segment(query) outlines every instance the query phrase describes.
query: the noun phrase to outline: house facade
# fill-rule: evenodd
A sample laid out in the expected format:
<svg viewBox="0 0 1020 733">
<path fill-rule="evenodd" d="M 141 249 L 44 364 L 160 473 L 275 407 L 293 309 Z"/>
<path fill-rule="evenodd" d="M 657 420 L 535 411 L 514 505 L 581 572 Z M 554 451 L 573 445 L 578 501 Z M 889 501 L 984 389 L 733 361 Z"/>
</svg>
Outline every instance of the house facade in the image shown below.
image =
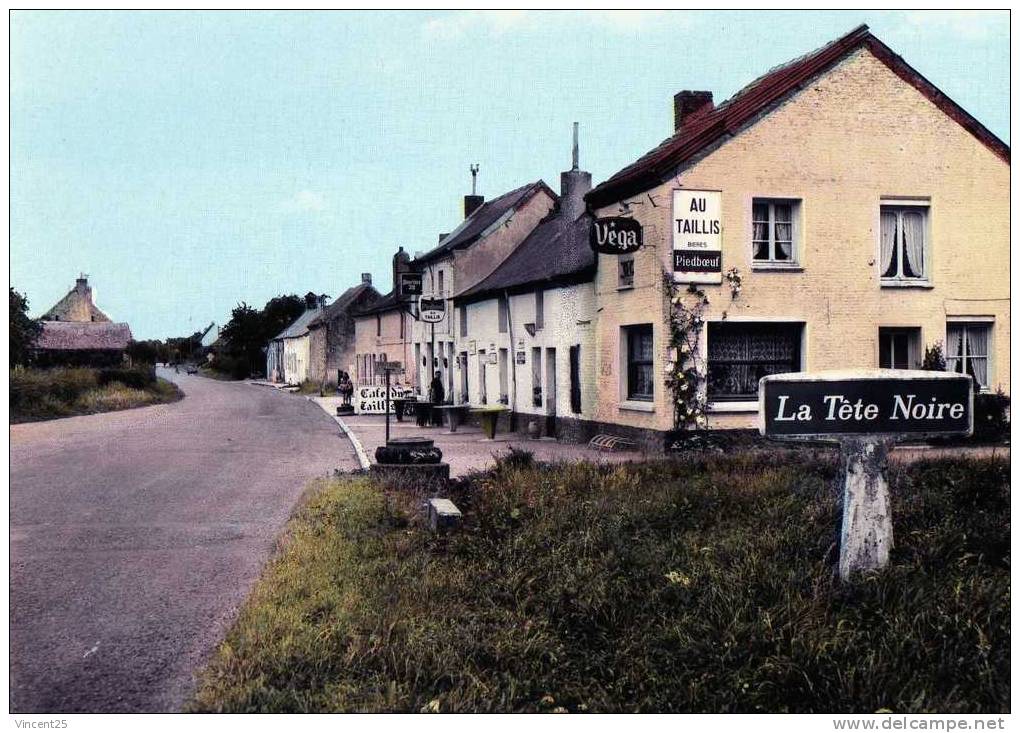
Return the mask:
<svg viewBox="0 0 1020 733">
<path fill-rule="evenodd" d="M 380 296 L 371 283 L 371 275 L 363 272 L 361 283 L 347 290 L 332 303 L 324 308 L 308 325 L 309 357 L 307 378 L 317 383 L 336 385 L 340 371 L 351 373 L 353 378 L 353 366 L 356 352 L 355 313 L 377 301 Z"/>
<path fill-rule="evenodd" d="M 392 259 L 392 290 L 374 300 L 372 304 L 354 311 L 354 354 L 350 374 L 354 384 L 360 386 L 385 384 L 385 374 L 377 371 L 375 366 L 377 361 L 399 361 L 406 366 L 404 374 L 391 376 L 391 384 L 414 388 L 416 372 L 411 365 L 411 323 L 413 319 L 409 312 L 410 305 L 407 300 L 400 297 L 400 274 L 410 271 L 410 257 L 401 247 Z"/>
<path fill-rule="evenodd" d="M 455 402 L 481 405 L 502 403 L 510 408 L 510 428 L 544 436 L 581 440 L 589 438 L 587 427 L 594 416 L 596 401 L 594 359 L 596 300 L 594 283 L 596 259 L 589 243 L 592 220 L 585 210 L 584 195 L 591 189 L 591 174 L 578 169 L 575 143 L 575 167 L 561 174 L 561 192 L 553 209 L 491 274 L 454 296 L 453 324 L 455 329 L 456 367 Z"/>
<path fill-rule="evenodd" d="M 444 300 L 446 316 L 436 324 L 414 319 L 411 328 L 411 336 L 413 360 L 405 363 L 414 365 L 413 382 L 420 397 L 426 398 L 434 373 L 439 371 L 448 401 L 457 401 L 463 376 L 459 371 L 456 330 L 452 315 L 452 296 L 473 286 L 492 273 L 520 244 L 549 212 L 557 200 L 557 195 L 540 179 L 488 201 L 477 195 L 465 196 L 464 207 L 465 219 L 455 230 L 441 237 L 439 245 L 411 262 L 411 269 L 422 273 L 423 297 Z"/>
<path fill-rule="evenodd" d="M 267 376 L 270 380 L 292 385 L 298 385 L 310 378 L 309 371 L 311 357 L 309 324 L 322 313 L 326 296 L 309 293 L 305 296 L 306 309 L 296 320 L 267 345 Z"/>
<path fill-rule="evenodd" d="M 1009 391 L 1009 148 L 908 65 L 863 26 L 827 46 L 765 75 L 716 108 L 707 92 L 683 92 L 674 99 L 675 135 L 592 191 L 586 201 L 597 217 L 629 216 L 641 225 L 644 246 L 631 256 L 599 255 L 595 420 L 617 430 L 652 438 L 674 427 L 674 402 L 666 378 L 678 360 L 699 370 L 708 428 L 757 427 L 757 381 L 767 373 L 872 367 L 917 368 L 927 348 L 941 343 L 951 369 L 971 373 L 982 389 Z M 670 311 L 680 306 L 699 310 L 703 321 L 692 354 L 671 350 Z M 664 290 L 663 277 L 676 284 L 672 303 Z M 625 283 L 620 259 L 627 259 Z"/>
</svg>

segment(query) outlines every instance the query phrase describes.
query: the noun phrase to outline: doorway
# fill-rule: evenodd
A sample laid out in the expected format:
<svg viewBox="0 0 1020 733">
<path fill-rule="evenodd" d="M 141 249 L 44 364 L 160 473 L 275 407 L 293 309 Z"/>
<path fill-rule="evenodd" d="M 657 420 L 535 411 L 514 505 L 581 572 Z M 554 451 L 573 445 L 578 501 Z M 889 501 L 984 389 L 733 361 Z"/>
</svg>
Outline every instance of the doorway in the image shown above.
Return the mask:
<svg viewBox="0 0 1020 733">
<path fill-rule="evenodd" d="M 546 424 L 545 433 L 547 437 L 556 437 L 556 410 L 557 396 L 556 373 L 556 348 L 547 348 L 545 359 Z"/>
</svg>

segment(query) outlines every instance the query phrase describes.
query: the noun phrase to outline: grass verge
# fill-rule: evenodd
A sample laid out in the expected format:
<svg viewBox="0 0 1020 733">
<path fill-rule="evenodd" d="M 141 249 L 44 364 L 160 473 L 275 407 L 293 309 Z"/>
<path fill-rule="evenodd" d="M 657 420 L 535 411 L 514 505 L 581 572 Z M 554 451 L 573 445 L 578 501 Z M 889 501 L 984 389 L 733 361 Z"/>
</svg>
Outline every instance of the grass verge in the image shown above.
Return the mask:
<svg viewBox="0 0 1020 733">
<path fill-rule="evenodd" d="M 55 368 L 46 370 L 32 369 L 11 370 L 10 423 L 17 423 L 128 409 L 177 401 L 185 395 L 174 383 L 156 377 L 153 370 L 144 368 L 122 369 Z"/>
<path fill-rule="evenodd" d="M 323 481 L 292 521 L 279 555 L 268 567 L 206 671 L 190 709 L 197 711 L 686 712 L 1000 712 L 1009 710 L 1009 465 L 1001 459 L 931 461 L 890 468 L 897 535 L 891 567 L 843 586 L 832 577 L 839 510 L 832 488 L 835 464 L 811 459 L 731 456 L 602 467 L 589 465 L 540 466 L 519 455 L 515 461 L 452 485 L 451 496 L 465 512 L 464 529 L 448 537 L 433 536 L 421 525 L 416 506 L 421 497 L 384 491 L 365 477 Z"/>
</svg>

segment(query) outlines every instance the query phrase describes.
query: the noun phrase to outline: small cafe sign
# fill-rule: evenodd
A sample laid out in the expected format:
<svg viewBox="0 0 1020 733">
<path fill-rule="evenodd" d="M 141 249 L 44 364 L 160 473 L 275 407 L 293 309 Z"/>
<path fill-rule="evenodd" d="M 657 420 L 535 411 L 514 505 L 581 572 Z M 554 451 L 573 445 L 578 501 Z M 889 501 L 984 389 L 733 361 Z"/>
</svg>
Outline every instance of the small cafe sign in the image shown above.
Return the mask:
<svg viewBox="0 0 1020 733">
<path fill-rule="evenodd" d="M 888 562 L 893 543 L 892 511 L 885 471 L 889 453 L 897 440 L 909 438 L 970 435 L 973 429 L 973 383 L 969 376 L 946 372 L 875 369 L 869 370 L 779 374 L 763 377 L 759 383 L 759 429 L 764 436 L 782 440 L 821 440 L 837 442 L 840 447 L 842 515 L 838 569 L 840 578 L 847 581 L 854 573 L 881 570 Z"/>
<path fill-rule="evenodd" d="M 679 189 L 673 191 L 673 216 L 672 229 L 674 282 L 717 284 L 722 282 L 722 240 L 721 191 Z"/>
<path fill-rule="evenodd" d="M 590 243 L 593 249 L 599 253 L 610 255 L 618 255 L 632 253 L 640 249 L 643 243 L 642 229 L 640 223 L 633 219 L 622 217 L 607 217 L 594 220 L 590 233 Z"/>
</svg>

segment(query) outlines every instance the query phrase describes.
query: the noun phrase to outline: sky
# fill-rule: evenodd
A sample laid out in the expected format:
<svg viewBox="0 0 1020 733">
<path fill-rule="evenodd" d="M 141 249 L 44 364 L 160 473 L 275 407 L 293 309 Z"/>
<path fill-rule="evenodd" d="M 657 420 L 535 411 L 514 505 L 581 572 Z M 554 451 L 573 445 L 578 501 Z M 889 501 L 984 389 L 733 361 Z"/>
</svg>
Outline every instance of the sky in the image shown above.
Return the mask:
<svg viewBox="0 0 1020 733">
<path fill-rule="evenodd" d="M 67 292 L 80 272 L 88 274 L 98 305 L 117 321 L 127 321 L 137 339 L 183 335 L 229 319 L 231 309 L 242 301 L 259 308 L 274 295 L 312 291 L 336 296 L 369 271 L 381 293 L 389 289 L 391 257 L 399 245 L 412 253 L 429 249 L 462 219 L 462 196 L 470 191 L 469 164 L 480 164 L 479 193 L 491 197 L 539 178 L 558 189 L 559 172 L 570 167 L 571 124 L 580 122 L 581 162 L 597 184 L 672 134 L 672 96 L 682 89 L 712 90 L 717 103 L 762 73 L 866 23 L 879 38 L 1008 144 L 1009 140 L 1009 16 L 1007 11 L 790 11 L 202 12 L 126 12 L 13 11 L 11 18 L 11 192 L 10 245 L 11 285 L 29 297 L 32 316 L 39 316 Z"/>
</svg>

